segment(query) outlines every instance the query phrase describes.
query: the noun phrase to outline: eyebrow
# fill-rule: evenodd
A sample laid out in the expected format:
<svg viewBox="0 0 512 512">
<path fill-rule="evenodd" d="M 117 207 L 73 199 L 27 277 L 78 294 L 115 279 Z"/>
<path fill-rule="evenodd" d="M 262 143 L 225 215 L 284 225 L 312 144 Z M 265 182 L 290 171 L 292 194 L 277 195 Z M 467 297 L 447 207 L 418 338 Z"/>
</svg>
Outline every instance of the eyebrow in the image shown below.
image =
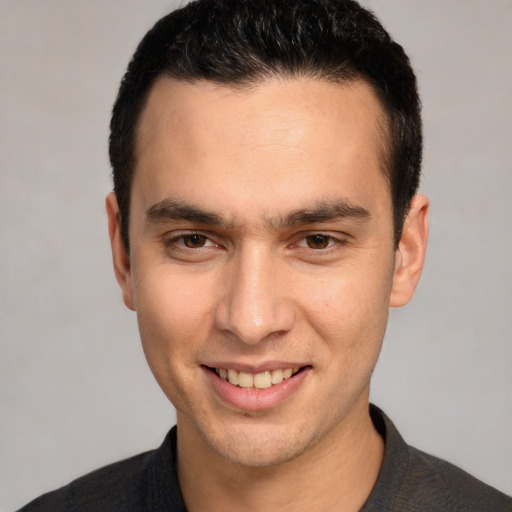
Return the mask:
<svg viewBox="0 0 512 512">
<path fill-rule="evenodd" d="M 197 207 L 189 204 L 171 199 L 165 199 L 148 208 L 146 215 L 147 219 L 150 223 L 155 223 L 173 221 L 181 221 L 185 220 L 190 222 L 216 226 L 220 226 L 227 227 L 228 224 L 223 217 L 217 214 Z"/>
<path fill-rule="evenodd" d="M 365 221 L 369 219 L 370 215 L 369 211 L 362 207 L 354 204 L 344 199 L 339 199 L 330 201 L 317 201 L 312 209 L 301 210 L 297 210 L 287 215 L 277 223 L 277 228 L 282 228 L 291 226 L 330 222 L 345 219 L 353 219 L 359 221 Z"/>
<path fill-rule="evenodd" d="M 370 217 L 370 213 L 364 208 L 344 199 L 328 201 L 317 201 L 312 208 L 295 210 L 280 218 L 268 218 L 267 222 L 277 230 L 302 225 L 330 222 L 345 219 L 352 219 L 358 221 L 367 221 Z M 155 223 L 174 221 L 184 221 L 229 229 L 234 228 L 234 223 L 220 215 L 187 203 L 168 198 L 157 203 L 148 209 L 146 215 L 148 222 Z"/>
</svg>

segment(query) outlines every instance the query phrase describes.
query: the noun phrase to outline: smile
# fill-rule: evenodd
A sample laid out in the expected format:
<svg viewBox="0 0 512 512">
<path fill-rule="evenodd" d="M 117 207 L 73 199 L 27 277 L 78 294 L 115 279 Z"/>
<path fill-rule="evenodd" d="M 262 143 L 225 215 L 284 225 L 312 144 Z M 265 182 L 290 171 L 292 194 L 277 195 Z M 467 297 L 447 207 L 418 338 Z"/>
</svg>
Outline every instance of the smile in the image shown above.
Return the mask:
<svg viewBox="0 0 512 512">
<path fill-rule="evenodd" d="M 262 411 L 272 409 L 282 404 L 304 386 L 313 369 L 311 365 L 299 366 L 287 367 L 287 363 L 283 363 L 283 368 L 276 368 L 276 365 L 263 366 L 240 368 L 229 368 L 230 364 L 226 362 L 215 365 L 202 365 L 203 371 L 217 397 L 226 404 L 238 410 L 247 411 Z"/>
<path fill-rule="evenodd" d="M 235 369 L 215 368 L 214 371 L 219 377 L 233 385 L 244 388 L 249 388 L 266 389 L 278 384 L 299 372 L 302 369 L 298 367 L 297 368 L 275 369 L 261 372 L 254 374 L 248 372 L 233 370 Z"/>
</svg>

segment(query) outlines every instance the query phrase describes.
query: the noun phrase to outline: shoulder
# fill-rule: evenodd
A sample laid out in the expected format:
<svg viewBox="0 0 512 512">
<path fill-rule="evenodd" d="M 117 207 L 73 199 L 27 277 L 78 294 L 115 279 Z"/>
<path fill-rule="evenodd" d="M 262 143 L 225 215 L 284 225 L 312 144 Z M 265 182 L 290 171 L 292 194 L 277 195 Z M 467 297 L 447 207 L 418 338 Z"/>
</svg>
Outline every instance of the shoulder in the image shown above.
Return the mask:
<svg viewBox="0 0 512 512">
<path fill-rule="evenodd" d="M 368 512 L 385 510 L 391 512 L 512 512 L 512 498 L 478 480 L 461 469 L 450 463 L 407 445 L 389 418 L 378 408 L 371 406 L 370 413 L 375 426 L 385 441 L 384 457 L 378 479 L 368 500 L 362 510 Z"/>
<path fill-rule="evenodd" d="M 110 510 L 123 511 L 145 510 L 137 505 L 142 501 L 145 470 L 154 452 L 150 451 L 104 467 L 94 471 L 75 480 L 61 488 L 43 495 L 23 507 L 19 512 L 68 512 L 77 511 L 84 512 L 93 511 L 97 512 Z"/>
<path fill-rule="evenodd" d="M 153 512 L 186 512 L 175 468 L 177 428 L 173 426 L 159 448 L 104 467 L 75 480 L 66 486 L 41 496 L 18 511 L 20 512 L 143 512 L 151 510 Z"/>
<path fill-rule="evenodd" d="M 409 475 L 403 482 L 402 494 L 408 498 L 424 505 L 425 510 L 470 511 L 487 512 L 512 511 L 512 499 L 506 495 L 486 484 L 454 465 L 448 462 L 411 447 L 409 447 L 410 458 Z M 432 509 L 433 503 L 438 508 Z"/>
</svg>

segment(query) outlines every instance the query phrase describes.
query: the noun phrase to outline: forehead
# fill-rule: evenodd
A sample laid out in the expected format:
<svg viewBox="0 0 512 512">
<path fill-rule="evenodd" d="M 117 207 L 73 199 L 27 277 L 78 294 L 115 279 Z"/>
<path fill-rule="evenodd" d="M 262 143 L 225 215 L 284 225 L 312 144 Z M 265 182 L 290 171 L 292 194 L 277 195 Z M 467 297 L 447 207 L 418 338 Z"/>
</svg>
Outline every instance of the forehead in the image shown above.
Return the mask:
<svg viewBox="0 0 512 512">
<path fill-rule="evenodd" d="M 311 194 L 311 201 L 336 199 L 348 195 L 351 202 L 359 195 L 371 197 L 368 193 L 390 195 L 383 170 L 383 145 L 382 129 L 384 116 L 379 102 L 370 86 L 361 81 L 343 85 L 307 78 L 273 79 L 248 87 L 235 87 L 206 82 L 186 83 L 162 77 L 155 83 L 140 119 L 137 142 L 137 161 L 132 193 L 141 195 L 146 206 L 173 196 L 210 207 L 209 201 L 218 203 L 220 193 L 225 207 L 231 206 L 233 210 L 253 208 L 266 214 L 278 204 L 290 209 L 300 207 L 299 201 Z M 269 193 L 274 194 L 274 203 L 268 204 Z"/>
</svg>

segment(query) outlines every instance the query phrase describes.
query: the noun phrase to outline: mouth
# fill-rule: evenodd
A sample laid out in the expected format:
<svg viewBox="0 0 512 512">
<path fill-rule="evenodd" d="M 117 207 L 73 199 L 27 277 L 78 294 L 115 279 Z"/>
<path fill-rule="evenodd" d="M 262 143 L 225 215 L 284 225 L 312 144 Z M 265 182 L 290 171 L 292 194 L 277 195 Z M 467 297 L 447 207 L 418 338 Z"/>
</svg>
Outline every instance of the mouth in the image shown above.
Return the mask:
<svg viewBox="0 0 512 512">
<path fill-rule="evenodd" d="M 268 410 L 278 406 L 286 401 L 302 387 L 312 369 L 311 365 L 303 366 L 276 368 L 259 368 L 252 371 L 248 369 L 240 369 L 203 365 L 202 368 L 216 393 L 223 402 L 239 410 L 254 412 Z"/>
<path fill-rule="evenodd" d="M 243 371 L 238 371 L 234 369 L 218 368 L 212 368 L 208 367 L 209 370 L 216 373 L 220 378 L 237 387 L 246 388 L 267 389 L 279 384 L 295 375 L 306 367 L 300 367 L 268 370 L 256 373 L 252 373 Z"/>
</svg>

